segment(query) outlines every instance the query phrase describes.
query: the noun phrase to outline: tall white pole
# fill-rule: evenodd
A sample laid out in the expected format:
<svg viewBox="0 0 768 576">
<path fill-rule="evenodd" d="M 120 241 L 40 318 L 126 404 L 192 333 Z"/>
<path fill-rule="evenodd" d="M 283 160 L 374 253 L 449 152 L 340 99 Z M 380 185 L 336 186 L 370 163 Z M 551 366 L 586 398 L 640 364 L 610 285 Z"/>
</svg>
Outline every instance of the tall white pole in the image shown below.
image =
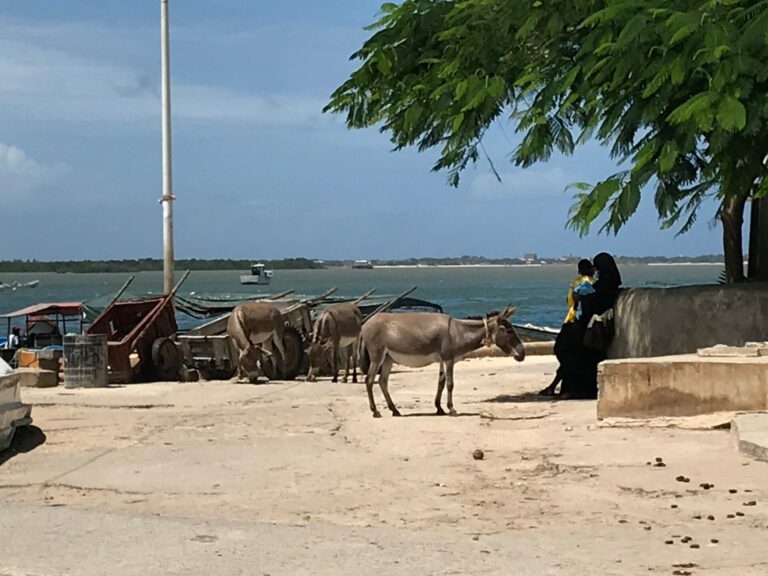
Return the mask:
<svg viewBox="0 0 768 576">
<path fill-rule="evenodd" d="M 161 90 L 162 112 L 162 168 L 163 194 L 160 201 L 163 208 L 163 284 L 165 294 L 170 293 L 173 287 L 174 263 L 173 230 L 173 202 L 175 198 L 172 191 L 171 127 L 170 100 L 169 32 L 168 15 L 168 0 L 160 0 L 161 18 Z"/>
</svg>

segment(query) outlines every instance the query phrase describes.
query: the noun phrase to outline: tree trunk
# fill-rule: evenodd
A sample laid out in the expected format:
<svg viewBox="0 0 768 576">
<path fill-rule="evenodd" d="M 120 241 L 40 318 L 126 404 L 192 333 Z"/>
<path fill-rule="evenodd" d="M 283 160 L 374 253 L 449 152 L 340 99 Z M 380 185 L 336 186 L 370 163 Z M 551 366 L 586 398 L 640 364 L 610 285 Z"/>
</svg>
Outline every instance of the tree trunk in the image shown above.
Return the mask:
<svg viewBox="0 0 768 576">
<path fill-rule="evenodd" d="M 726 279 L 726 283 L 737 283 L 745 280 L 743 263 L 744 259 L 742 241 L 742 235 L 743 215 L 746 201 L 746 197 L 740 196 L 729 196 L 724 199 L 720 209 L 720 217 L 723 228 L 723 241 Z"/>
<path fill-rule="evenodd" d="M 749 238 L 748 275 L 750 280 L 761 281 L 768 281 L 768 204 L 765 200 L 759 199 L 753 199 L 751 202 L 751 213 Z"/>
</svg>

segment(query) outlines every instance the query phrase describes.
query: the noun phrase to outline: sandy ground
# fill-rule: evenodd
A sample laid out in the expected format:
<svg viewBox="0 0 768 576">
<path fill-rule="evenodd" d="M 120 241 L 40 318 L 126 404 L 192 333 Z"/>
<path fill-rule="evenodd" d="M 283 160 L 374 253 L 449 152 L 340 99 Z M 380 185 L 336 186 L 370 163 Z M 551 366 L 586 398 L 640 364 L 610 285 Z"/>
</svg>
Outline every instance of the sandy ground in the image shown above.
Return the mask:
<svg viewBox="0 0 768 576">
<path fill-rule="evenodd" d="M 630 574 L 765 575 L 768 571 L 768 466 L 737 454 L 728 431 L 609 427 L 596 423 L 594 401 L 544 402 L 526 395 L 548 384 L 555 367 L 551 357 L 533 357 L 520 364 L 506 358 L 473 359 L 457 365 L 455 400 L 460 417 L 433 417 L 437 367 L 393 373 L 389 388 L 404 417 L 391 418 L 377 387 L 376 398 L 384 418 L 371 418 L 363 385 L 295 382 L 251 385 L 228 382 L 161 383 L 95 390 L 24 390 L 23 400 L 32 403 L 36 428 L 19 435 L 13 451 L 0 456 L 0 576 L 202 574 L 407 574 L 626 575 Z M 482 461 L 472 458 L 476 448 L 485 452 Z M 652 465 L 660 457 L 666 466 Z"/>
</svg>

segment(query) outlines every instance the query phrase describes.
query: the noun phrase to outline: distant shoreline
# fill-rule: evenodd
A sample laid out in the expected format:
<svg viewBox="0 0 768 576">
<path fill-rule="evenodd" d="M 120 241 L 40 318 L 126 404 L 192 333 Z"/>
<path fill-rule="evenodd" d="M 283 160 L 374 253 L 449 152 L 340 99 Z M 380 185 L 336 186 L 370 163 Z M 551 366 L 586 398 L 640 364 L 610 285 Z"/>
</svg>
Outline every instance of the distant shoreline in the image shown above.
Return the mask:
<svg viewBox="0 0 768 576">
<path fill-rule="evenodd" d="M 724 263 L 718 262 L 648 262 L 647 265 L 650 266 L 724 266 Z"/>
<path fill-rule="evenodd" d="M 395 269 L 400 268 L 413 269 L 436 268 L 531 268 L 547 266 L 551 264 L 495 264 L 489 263 L 487 264 L 402 264 L 380 265 L 374 265 L 374 269 Z M 551 265 L 567 265 L 557 263 Z"/>
<path fill-rule="evenodd" d="M 434 268 L 524 268 L 559 266 L 575 266 L 580 257 L 568 256 L 556 258 L 541 258 L 532 253 L 531 258 L 489 258 L 470 256 L 436 258 L 382 259 L 370 259 L 371 267 L 384 269 L 397 268 L 407 269 Z M 163 271 L 163 262 L 159 259 L 128 259 L 121 260 L 42 261 L 26 260 L 0 261 L 0 273 L 130 273 Z M 252 263 L 261 262 L 268 269 L 277 271 L 288 270 L 299 270 L 353 268 L 353 260 L 315 260 L 307 258 L 287 258 L 278 260 L 198 259 L 177 259 L 174 264 L 176 270 L 203 271 L 250 270 Z M 617 265 L 688 266 L 723 266 L 723 257 L 718 255 L 704 255 L 693 257 L 630 257 L 616 256 Z"/>
</svg>

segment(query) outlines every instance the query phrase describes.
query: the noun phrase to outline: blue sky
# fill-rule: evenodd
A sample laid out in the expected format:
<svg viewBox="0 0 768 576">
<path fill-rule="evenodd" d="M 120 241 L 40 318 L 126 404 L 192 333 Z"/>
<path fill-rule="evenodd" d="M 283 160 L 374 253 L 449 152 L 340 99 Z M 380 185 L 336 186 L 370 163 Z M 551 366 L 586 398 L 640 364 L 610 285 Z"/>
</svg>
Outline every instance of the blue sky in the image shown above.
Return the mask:
<svg viewBox="0 0 768 576">
<path fill-rule="evenodd" d="M 171 46 L 176 257 L 210 258 L 389 258 L 472 255 L 503 257 L 533 252 L 548 256 L 592 254 L 600 250 L 629 255 L 689 255 L 721 252 L 720 229 L 711 225 L 715 206 L 705 206 L 693 231 L 676 239 L 671 231 L 660 232 L 652 203 L 648 202 L 617 237 L 593 234 L 582 239 L 564 227 L 572 195 L 563 189 L 571 181 L 603 178 L 615 169 L 605 150 L 590 144 L 570 158 L 556 158 L 523 171 L 508 163 L 508 154 L 517 139 L 511 126 L 498 124 L 486 138 L 486 148 L 504 177 L 499 185 L 484 161 L 468 169 L 458 190 L 446 185 L 446 175 L 429 171 L 435 156 L 410 150 L 392 153 L 388 139 L 374 130 L 348 131 L 340 117 L 321 113 L 329 95 L 354 68 L 348 57 L 367 38 L 363 27 L 377 16 L 379 1 L 171 0 Z M 81 259 L 161 257 L 161 211 L 159 21 L 159 1 L 30 0 L 5 3 L 0 11 L 0 185 L 4 231 L 0 259 Z"/>
</svg>

